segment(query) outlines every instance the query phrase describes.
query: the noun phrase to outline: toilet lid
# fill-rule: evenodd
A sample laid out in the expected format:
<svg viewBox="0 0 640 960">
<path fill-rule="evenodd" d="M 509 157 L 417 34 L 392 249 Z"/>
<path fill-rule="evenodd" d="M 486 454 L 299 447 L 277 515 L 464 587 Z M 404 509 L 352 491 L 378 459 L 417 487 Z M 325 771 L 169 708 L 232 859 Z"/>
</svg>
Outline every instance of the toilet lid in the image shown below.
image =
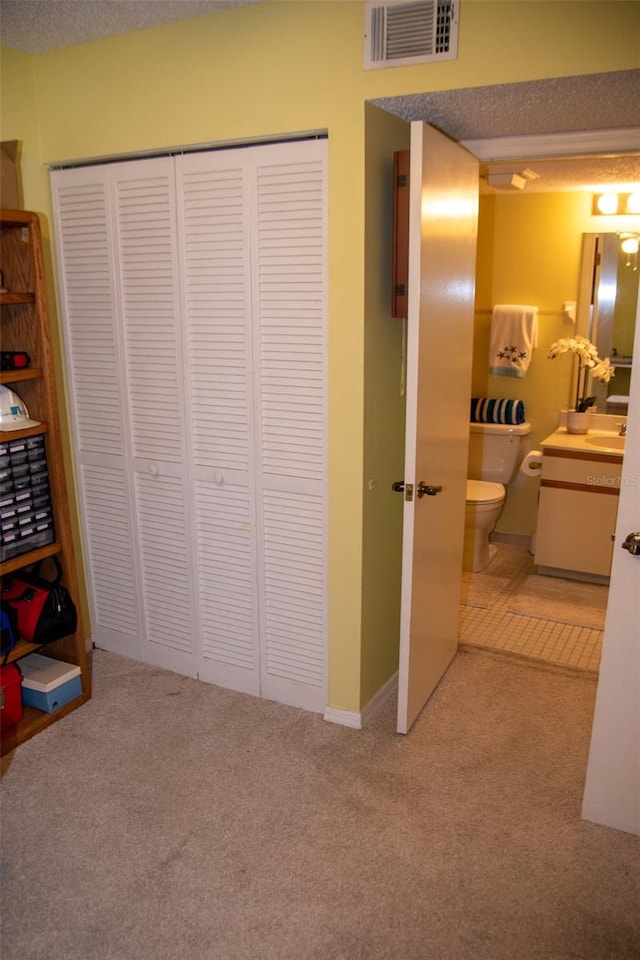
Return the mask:
<svg viewBox="0 0 640 960">
<path fill-rule="evenodd" d="M 501 483 L 468 479 L 466 493 L 466 501 L 472 503 L 488 503 L 500 501 L 504 498 L 505 494 L 504 486 Z"/>
</svg>

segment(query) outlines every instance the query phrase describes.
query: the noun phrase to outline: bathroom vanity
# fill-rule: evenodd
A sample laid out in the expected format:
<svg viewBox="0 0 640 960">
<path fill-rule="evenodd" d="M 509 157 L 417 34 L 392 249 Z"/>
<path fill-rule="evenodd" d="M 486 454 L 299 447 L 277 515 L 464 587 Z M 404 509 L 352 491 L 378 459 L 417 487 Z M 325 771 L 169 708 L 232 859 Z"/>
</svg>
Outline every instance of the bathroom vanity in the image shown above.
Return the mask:
<svg viewBox="0 0 640 960">
<path fill-rule="evenodd" d="M 562 426 L 542 442 L 542 466 L 536 535 L 535 560 L 539 573 L 607 583 L 610 573 L 624 450 L 624 437 L 619 435 L 619 419 L 614 417 L 598 416 L 594 427 L 585 435 L 571 435 Z"/>
</svg>

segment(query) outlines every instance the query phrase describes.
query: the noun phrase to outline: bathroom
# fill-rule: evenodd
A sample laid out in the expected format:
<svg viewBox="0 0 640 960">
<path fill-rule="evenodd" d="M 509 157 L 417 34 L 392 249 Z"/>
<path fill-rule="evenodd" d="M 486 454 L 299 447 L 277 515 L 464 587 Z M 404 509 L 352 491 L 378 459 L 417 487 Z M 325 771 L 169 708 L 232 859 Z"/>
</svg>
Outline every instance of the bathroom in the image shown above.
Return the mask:
<svg viewBox="0 0 640 960">
<path fill-rule="evenodd" d="M 521 440 L 522 452 L 536 447 L 559 426 L 559 412 L 570 405 L 573 360 L 566 356 L 554 360 L 548 359 L 549 347 L 555 340 L 581 332 L 589 336 L 579 311 L 577 327 L 565 314 L 564 305 L 580 299 L 582 279 L 590 270 L 583 263 L 584 236 L 600 232 L 611 244 L 616 231 L 637 228 L 638 218 L 618 218 L 592 215 L 592 192 L 579 191 L 571 184 L 563 189 L 544 192 L 544 175 L 538 185 L 534 181 L 522 190 L 482 190 L 480 198 L 472 397 L 514 398 L 523 402 L 531 432 Z M 535 571 L 530 551 L 535 548 L 540 482 L 519 472 L 508 488 L 506 502 L 491 538 L 499 548 L 496 559 L 487 570 L 502 589 L 507 579 Z M 531 304 L 538 307 L 538 345 L 524 379 L 489 374 L 489 338 L 494 304 Z M 496 605 L 490 622 L 487 610 L 463 607 L 462 639 L 484 634 L 495 637 L 500 604 Z M 585 641 L 598 646 L 601 631 L 587 630 L 588 622 L 570 636 L 571 627 L 565 625 L 562 646 L 570 645 L 578 652 Z M 628 394 L 628 370 L 621 366 L 609 387 L 609 393 Z M 567 665 L 592 669 L 598 658 L 591 649 L 579 657 L 577 652 Z M 599 394 L 598 412 L 616 412 L 616 424 L 623 415 L 624 407 L 605 409 L 605 386 L 588 391 Z M 536 623 L 540 633 L 554 633 L 542 619 Z M 629 263 L 629 276 L 635 274 L 635 302 L 638 274 Z M 542 649 L 540 637 L 532 643 L 531 649 Z M 473 579 L 490 584 L 487 574 Z M 598 592 L 606 595 L 606 587 L 602 586 Z M 567 582 L 549 584 L 552 588 Z M 523 618 L 517 625 L 527 626 Z"/>
</svg>

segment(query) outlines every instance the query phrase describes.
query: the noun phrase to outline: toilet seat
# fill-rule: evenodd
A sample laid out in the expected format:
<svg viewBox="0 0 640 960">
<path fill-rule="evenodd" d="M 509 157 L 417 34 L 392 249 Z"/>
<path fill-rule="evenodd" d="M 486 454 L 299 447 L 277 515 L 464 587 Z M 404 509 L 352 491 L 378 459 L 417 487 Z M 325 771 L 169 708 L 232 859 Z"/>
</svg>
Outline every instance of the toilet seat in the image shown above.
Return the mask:
<svg viewBox="0 0 640 960">
<path fill-rule="evenodd" d="M 488 504 L 501 502 L 505 497 L 506 490 L 502 484 L 495 482 L 468 479 L 466 487 L 466 503 L 471 505 L 476 504 Z"/>
</svg>

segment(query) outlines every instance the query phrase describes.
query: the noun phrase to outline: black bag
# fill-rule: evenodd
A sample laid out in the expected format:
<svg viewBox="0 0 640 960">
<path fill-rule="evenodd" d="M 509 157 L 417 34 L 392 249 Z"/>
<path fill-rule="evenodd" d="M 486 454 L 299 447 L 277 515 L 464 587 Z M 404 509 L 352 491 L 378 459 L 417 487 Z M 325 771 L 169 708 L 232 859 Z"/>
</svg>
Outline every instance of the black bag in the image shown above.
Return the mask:
<svg viewBox="0 0 640 960">
<path fill-rule="evenodd" d="M 56 570 L 56 576 L 52 582 L 39 576 L 40 563 L 35 564 L 29 571 L 23 569 L 2 579 L 0 595 L 3 607 L 12 609 L 16 614 L 18 634 L 26 641 L 37 644 L 46 644 L 73 634 L 77 626 L 77 610 L 70 595 L 61 582 L 62 570 L 58 557 L 52 557 Z"/>
</svg>

